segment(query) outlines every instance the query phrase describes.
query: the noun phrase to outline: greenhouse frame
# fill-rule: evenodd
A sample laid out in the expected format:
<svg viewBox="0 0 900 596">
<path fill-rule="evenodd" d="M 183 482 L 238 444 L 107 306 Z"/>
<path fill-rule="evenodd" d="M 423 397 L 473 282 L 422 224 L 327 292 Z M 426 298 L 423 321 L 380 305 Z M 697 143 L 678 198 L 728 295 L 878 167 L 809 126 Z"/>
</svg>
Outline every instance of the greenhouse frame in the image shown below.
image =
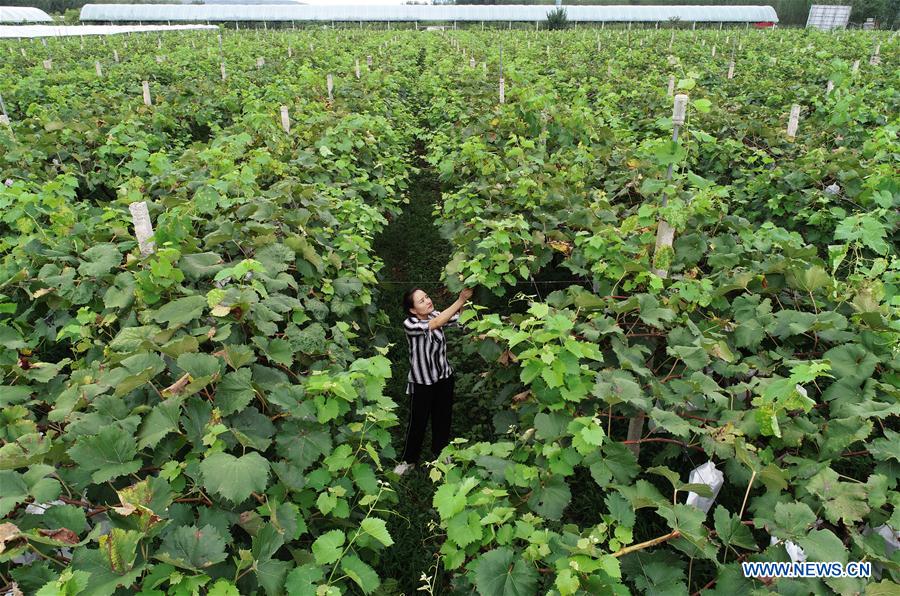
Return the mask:
<svg viewBox="0 0 900 596">
<path fill-rule="evenodd" d="M 51 22 L 54 20 L 47 13 L 36 8 L 26 7 L 16 7 L 0 6 L 0 23 L 30 23 Z"/>
<path fill-rule="evenodd" d="M 545 20 L 554 7 L 545 5 L 395 5 L 388 6 L 316 5 L 249 5 L 87 4 L 81 10 L 80 19 L 87 22 L 123 22 L 182 21 L 196 22 L 271 21 L 328 22 L 536 22 Z M 652 6 L 619 5 L 615 6 L 565 6 L 569 22 L 601 23 L 610 22 L 666 22 L 674 20 L 685 22 L 753 23 L 758 22 L 778 23 L 777 13 L 771 6 L 738 5 L 730 6 Z"/>
</svg>

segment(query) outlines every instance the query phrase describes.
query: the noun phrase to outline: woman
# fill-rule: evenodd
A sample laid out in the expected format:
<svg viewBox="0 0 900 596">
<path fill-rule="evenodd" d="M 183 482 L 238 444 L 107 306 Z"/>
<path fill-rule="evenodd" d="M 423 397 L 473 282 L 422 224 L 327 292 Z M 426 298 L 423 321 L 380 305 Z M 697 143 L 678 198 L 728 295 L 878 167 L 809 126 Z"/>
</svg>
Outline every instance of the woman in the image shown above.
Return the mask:
<svg viewBox="0 0 900 596">
<path fill-rule="evenodd" d="M 408 315 L 403 324 L 410 349 L 410 369 L 406 393 L 411 395 L 410 416 L 406 434 L 405 445 L 401 463 L 393 470 L 401 476 L 416 465 L 419 459 L 426 426 L 430 417 L 432 429 L 432 450 L 435 458 L 449 442 L 450 438 L 454 381 L 453 370 L 447 360 L 445 339 L 442 328 L 446 326 L 458 326 L 459 313 L 465 303 L 472 296 L 472 289 L 464 288 L 456 301 L 446 311 L 436 311 L 427 293 L 417 287 L 405 292 L 403 299 L 404 312 Z"/>
</svg>

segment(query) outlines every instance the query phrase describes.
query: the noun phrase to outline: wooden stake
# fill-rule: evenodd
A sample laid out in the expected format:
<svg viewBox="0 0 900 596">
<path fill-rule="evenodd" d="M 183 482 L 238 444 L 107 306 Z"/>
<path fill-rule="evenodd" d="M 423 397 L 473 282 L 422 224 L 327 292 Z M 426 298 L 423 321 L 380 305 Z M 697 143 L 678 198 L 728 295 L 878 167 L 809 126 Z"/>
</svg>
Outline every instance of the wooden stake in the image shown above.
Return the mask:
<svg viewBox="0 0 900 596">
<path fill-rule="evenodd" d="M 97 77 L 102 77 L 102 71 L 101 66 L 99 61 L 95 61 L 95 70 Z"/>
<path fill-rule="evenodd" d="M 326 80 L 327 84 L 328 98 L 330 102 L 333 101 L 333 78 L 332 74 L 327 74 Z"/>
<path fill-rule="evenodd" d="M 142 81 L 143 97 L 144 104 L 147 106 L 152 106 L 151 94 L 150 93 L 149 82 L 145 80 L 146 81 Z"/>
<path fill-rule="evenodd" d="M 794 104 L 791 109 L 789 117 L 789 122 L 787 128 L 787 135 L 790 140 L 793 140 L 795 138 L 798 128 L 801 106 L 797 104 Z"/>
<path fill-rule="evenodd" d="M 654 258 L 661 253 L 671 253 L 675 230 L 665 219 L 659 218 L 654 253 Z M 680 128 L 685 122 L 687 104 L 689 97 L 685 94 L 677 94 L 674 98 L 672 121 L 673 125 L 673 143 L 677 143 Z M 668 268 L 651 266 L 651 272 L 664 279 L 668 277 Z M 671 180 L 673 167 L 670 163 L 667 173 L 667 180 Z M 667 197 L 662 195 L 662 207 L 667 206 Z"/>
<path fill-rule="evenodd" d="M 287 106 L 282 105 L 280 109 L 281 120 L 281 124 L 283 129 L 285 133 L 290 134 L 290 123 L 288 110 Z"/>
<path fill-rule="evenodd" d="M 146 202 L 142 201 L 129 204 L 129 210 L 132 216 L 132 220 L 135 231 L 135 236 L 138 240 L 139 248 L 143 258 L 155 253 L 155 243 L 151 239 L 154 233 Z"/>
</svg>

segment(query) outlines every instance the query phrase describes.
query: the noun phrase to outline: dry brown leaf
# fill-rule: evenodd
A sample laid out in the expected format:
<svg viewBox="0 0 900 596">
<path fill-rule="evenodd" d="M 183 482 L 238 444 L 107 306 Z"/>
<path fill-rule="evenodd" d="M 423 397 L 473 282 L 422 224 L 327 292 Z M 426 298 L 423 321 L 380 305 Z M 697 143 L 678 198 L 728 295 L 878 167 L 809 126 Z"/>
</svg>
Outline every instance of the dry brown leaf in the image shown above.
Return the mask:
<svg viewBox="0 0 900 596">
<path fill-rule="evenodd" d="M 180 394 L 187 386 L 190 382 L 190 375 L 186 373 L 174 383 L 170 386 L 164 389 L 161 393 L 166 397 L 168 397 Z"/>
<path fill-rule="evenodd" d="M 515 395 L 514 395 L 512 399 L 513 403 L 520 403 L 526 400 L 531 395 L 531 391 L 528 389 L 524 391 Z"/>
<path fill-rule="evenodd" d="M 73 531 L 66 528 L 60 528 L 55 530 L 37 529 L 40 535 L 62 542 L 70 544 L 76 544 L 80 541 L 78 535 Z"/>
<path fill-rule="evenodd" d="M 135 506 L 129 503 L 127 503 L 122 506 L 115 506 L 111 508 L 114 511 L 120 515 L 125 516 L 130 515 L 138 510 Z"/>
<path fill-rule="evenodd" d="M 21 536 L 21 533 L 19 529 L 16 525 L 7 522 L 7 523 L 0 524 L 0 554 L 5 550 L 6 543 L 11 542 Z"/>
</svg>

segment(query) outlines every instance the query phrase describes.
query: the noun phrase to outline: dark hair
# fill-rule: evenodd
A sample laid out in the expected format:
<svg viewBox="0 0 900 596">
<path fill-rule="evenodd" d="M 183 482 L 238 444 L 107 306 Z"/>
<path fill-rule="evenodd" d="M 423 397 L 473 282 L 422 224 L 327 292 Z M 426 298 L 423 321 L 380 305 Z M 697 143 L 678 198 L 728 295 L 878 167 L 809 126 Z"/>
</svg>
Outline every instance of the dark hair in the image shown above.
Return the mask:
<svg viewBox="0 0 900 596">
<path fill-rule="evenodd" d="M 409 311 L 414 308 L 413 296 L 415 292 L 421 289 L 417 287 L 413 287 L 413 288 L 405 292 L 403 296 L 403 308 L 405 316 L 410 316 L 411 313 Z"/>
</svg>

